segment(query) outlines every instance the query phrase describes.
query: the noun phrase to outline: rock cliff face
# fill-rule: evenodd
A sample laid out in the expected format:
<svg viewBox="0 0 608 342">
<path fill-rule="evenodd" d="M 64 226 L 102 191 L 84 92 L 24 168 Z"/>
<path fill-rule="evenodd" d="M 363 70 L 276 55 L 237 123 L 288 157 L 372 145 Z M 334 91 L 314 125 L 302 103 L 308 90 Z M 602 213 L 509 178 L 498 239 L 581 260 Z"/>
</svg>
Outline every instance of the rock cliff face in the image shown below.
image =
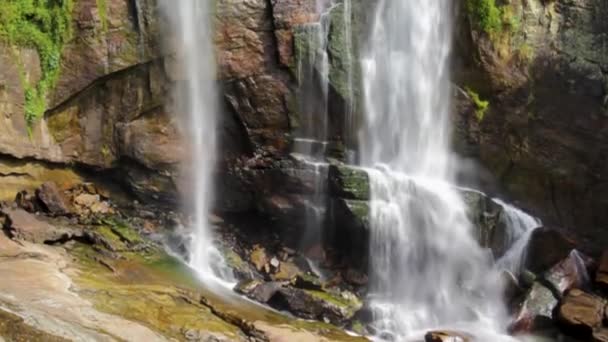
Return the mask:
<svg viewBox="0 0 608 342">
<path fill-rule="evenodd" d="M 572 229 L 584 236 L 602 237 L 601 229 L 608 224 L 606 187 L 608 144 L 608 92 L 607 25 L 608 5 L 602 0 L 513 1 L 496 4 L 499 17 L 493 22 L 480 11 L 471 11 L 469 5 L 482 0 L 469 0 L 459 4 L 455 50 L 455 82 L 463 91 L 458 92 L 456 123 L 459 150 L 480 160 L 503 184 L 507 193 L 547 220 Z M 31 89 L 42 82 L 48 73 L 48 57 L 40 45 L 9 38 L 5 31 L 10 21 L 0 17 L 0 115 L 0 181 L 6 185 L 0 194 L 6 200 L 24 187 L 35 188 L 48 179 L 66 185 L 80 180 L 82 169 L 114 174 L 141 198 L 173 202 L 177 200 L 179 164 L 186 156 L 186 145 L 179 139 L 178 114 L 169 112 L 171 83 L 181 81 L 179 66 L 173 62 L 172 51 L 164 51 L 160 32 L 164 20 L 156 8 L 156 0 L 72 0 L 69 7 L 70 31 L 58 41 L 57 76 L 45 92 L 42 111 L 32 102 Z M 270 214 L 287 195 L 271 184 L 284 184 L 289 193 L 310 191 L 309 171 L 288 157 L 292 136 L 301 121 L 296 105 L 298 52 L 303 52 L 302 25 L 318 20 L 314 0 L 216 0 L 216 42 L 219 67 L 218 76 L 224 100 L 220 128 L 223 149 L 218 180 L 219 210 L 242 212 L 256 210 Z M 329 51 L 331 70 L 330 140 L 348 140 L 341 117 L 345 106 L 359 107 L 356 99 L 348 99 L 343 82 L 345 47 L 341 35 L 340 7 L 336 7 L 330 30 Z M 353 0 L 353 35 L 362 37 L 361 28 L 371 13 L 367 8 L 372 2 Z M 42 117 L 28 122 L 33 107 L 41 111 Z"/>
<path fill-rule="evenodd" d="M 508 192 L 523 204 L 547 220 L 576 231 L 580 235 L 595 239 L 603 237 L 602 230 L 608 225 L 606 188 L 608 173 L 608 72 L 608 23 L 605 19 L 608 14 L 608 3 L 600 0 L 515 1 L 499 6 L 500 13 L 499 24 L 488 28 L 487 14 L 470 11 L 466 3 L 461 4 L 459 27 L 456 42 L 456 82 L 478 98 L 472 109 L 460 113 L 458 128 L 468 153 L 477 157 L 497 176 Z M 484 100 L 488 101 L 488 109 L 484 111 Z"/>
</svg>

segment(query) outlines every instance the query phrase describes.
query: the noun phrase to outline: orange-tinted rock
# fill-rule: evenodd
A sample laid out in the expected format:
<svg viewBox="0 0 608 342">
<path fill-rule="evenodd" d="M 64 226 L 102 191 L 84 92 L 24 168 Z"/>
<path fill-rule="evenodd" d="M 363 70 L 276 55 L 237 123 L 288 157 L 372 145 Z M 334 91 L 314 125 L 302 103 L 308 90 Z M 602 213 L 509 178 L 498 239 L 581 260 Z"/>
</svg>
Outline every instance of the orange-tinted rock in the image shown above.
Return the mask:
<svg viewBox="0 0 608 342">
<path fill-rule="evenodd" d="M 590 338 L 594 329 L 601 326 L 604 317 L 604 313 L 606 302 L 602 298 L 589 294 L 577 289 L 572 289 L 563 300 L 558 311 L 558 319 L 561 325 L 570 332 L 584 338 Z"/>
</svg>

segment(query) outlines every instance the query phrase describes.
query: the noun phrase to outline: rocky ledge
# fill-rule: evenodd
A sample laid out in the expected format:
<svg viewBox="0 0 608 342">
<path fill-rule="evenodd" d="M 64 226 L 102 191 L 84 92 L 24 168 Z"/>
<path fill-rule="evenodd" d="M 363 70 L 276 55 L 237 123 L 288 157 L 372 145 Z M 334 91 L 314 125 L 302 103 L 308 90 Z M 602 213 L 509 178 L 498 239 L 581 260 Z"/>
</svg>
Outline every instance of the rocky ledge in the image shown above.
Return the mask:
<svg viewBox="0 0 608 342">
<path fill-rule="evenodd" d="M 151 214 L 151 209 L 132 202 L 113 201 L 114 195 L 91 184 L 86 184 L 63 190 L 48 182 L 33 193 L 21 192 L 15 201 L 0 206 L 0 224 L 4 232 L 0 236 L 0 272 L 4 275 L 0 290 L 0 335 L 11 340 L 43 340 L 47 341 L 84 340 L 110 341 L 117 340 L 159 341 L 172 340 L 203 341 L 355 341 L 364 339 L 347 335 L 341 330 L 327 323 L 298 320 L 244 300 L 231 291 L 208 290 L 182 261 L 168 254 L 157 232 L 168 226 L 175 226 L 180 216 L 169 212 L 161 215 Z M 276 290 L 289 305 L 280 308 L 308 313 L 307 318 L 343 322 L 359 307 L 354 297 L 326 293 L 320 288 L 313 288 L 318 281 L 297 270 L 295 263 L 284 257 L 278 261 L 269 253 L 268 260 L 257 258 L 259 269 L 252 265 L 247 268 L 235 253 L 226 255 L 235 265 L 237 271 L 247 269 L 254 274 L 263 274 L 275 280 Z M 239 285 L 240 291 L 252 297 L 253 290 L 261 292 L 254 286 Z M 255 255 L 264 256 L 264 250 L 256 250 Z M 309 284 L 305 290 L 296 284 Z M 294 255 L 293 251 L 285 250 L 286 255 Z M 215 224 L 226 224 L 216 218 Z"/>
</svg>

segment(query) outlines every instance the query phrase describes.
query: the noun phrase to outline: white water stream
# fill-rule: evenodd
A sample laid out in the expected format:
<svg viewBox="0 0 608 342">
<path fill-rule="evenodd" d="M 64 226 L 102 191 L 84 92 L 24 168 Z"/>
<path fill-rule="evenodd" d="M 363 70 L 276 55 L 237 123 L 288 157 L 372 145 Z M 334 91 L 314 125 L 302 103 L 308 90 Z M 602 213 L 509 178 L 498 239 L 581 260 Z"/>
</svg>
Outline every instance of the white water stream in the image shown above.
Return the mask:
<svg viewBox="0 0 608 342">
<path fill-rule="evenodd" d="M 371 187 L 370 303 L 374 316 L 374 326 L 377 338 L 399 341 L 418 340 L 427 330 L 443 328 L 466 331 L 478 341 L 512 340 L 504 332 L 509 321 L 502 298 L 503 288 L 500 275 L 502 265 L 511 269 L 518 266 L 529 232 L 538 223 L 503 203 L 513 234 L 513 247 L 496 267 L 489 252 L 481 248 L 473 236 L 473 227 L 468 218 L 464 202 L 454 185 L 454 158 L 450 149 L 450 97 L 449 62 L 451 46 L 452 6 L 450 1 L 436 0 L 379 0 L 370 38 L 362 56 L 365 122 L 360 137 L 362 166 L 369 168 Z"/>
<path fill-rule="evenodd" d="M 211 5 L 211 1 L 187 0 L 161 0 L 160 5 L 170 24 L 172 50 L 176 51 L 175 62 L 179 67 L 179 80 L 176 84 L 174 94 L 174 110 L 181 115 L 181 125 L 190 147 L 190 161 L 185 170 L 190 184 L 184 196 L 184 200 L 191 209 L 193 220 L 189 235 L 188 258 L 189 265 L 196 270 L 202 279 L 214 283 L 223 280 L 232 280 L 231 271 L 225 266 L 223 258 L 213 243 L 212 229 L 208 219 L 213 199 L 213 171 L 216 163 L 217 135 L 218 92 L 215 85 L 216 73 L 213 43 L 213 35 Z"/>
</svg>

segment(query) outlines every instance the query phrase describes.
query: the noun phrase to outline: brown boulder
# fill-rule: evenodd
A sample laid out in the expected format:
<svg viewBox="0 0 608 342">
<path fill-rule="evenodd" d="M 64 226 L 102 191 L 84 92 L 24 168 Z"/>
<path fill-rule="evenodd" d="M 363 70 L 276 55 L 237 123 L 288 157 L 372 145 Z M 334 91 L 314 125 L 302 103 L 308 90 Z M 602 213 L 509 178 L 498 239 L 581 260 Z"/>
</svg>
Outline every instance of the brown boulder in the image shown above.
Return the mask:
<svg viewBox="0 0 608 342">
<path fill-rule="evenodd" d="M 471 336 L 463 333 L 450 331 L 430 331 L 425 336 L 425 342 L 468 342 L 472 340 Z"/>
<path fill-rule="evenodd" d="M 51 241 L 55 241 L 71 237 L 73 233 L 72 231 L 65 229 L 56 227 L 40 219 L 34 215 L 29 213 L 22 209 L 2 209 L 0 215 L 5 216 L 6 220 L 4 227 L 5 230 L 10 237 L 14 239 L 27 241 L 35 243 L 43 243 Z"/>
<path fill-rule="evenodd" d="M 563 300 L 558 311 L 558 319 L 565 329 L 574 334 L 581 337 L 587 338 L 591 337 L 594 328 L 601 326 L 604 316 L 606 301 L 598 297 L 584 292 L 578 289 L 572 289 Z"/>
<path fill-rule="evenodd" d="M 547 270 L 559 262 L 565 259 L 576 246 L 575 241 L 567 237 L 558 230 L 546 227 L 535 229 L 531 236 L 527 248 L 527 253 L 525 261 L 525 268 L 537 274 Z"/>
<path fill-rule="evenodd" d="M 54 182 L 46 182 L 39 187 L 36 191 L 36 195 L 42 206 L 45 212 L 56 215 L 60 215 L 68 213 L 69 209 L 63 196 L 57 186 Z"/>
</svg>

